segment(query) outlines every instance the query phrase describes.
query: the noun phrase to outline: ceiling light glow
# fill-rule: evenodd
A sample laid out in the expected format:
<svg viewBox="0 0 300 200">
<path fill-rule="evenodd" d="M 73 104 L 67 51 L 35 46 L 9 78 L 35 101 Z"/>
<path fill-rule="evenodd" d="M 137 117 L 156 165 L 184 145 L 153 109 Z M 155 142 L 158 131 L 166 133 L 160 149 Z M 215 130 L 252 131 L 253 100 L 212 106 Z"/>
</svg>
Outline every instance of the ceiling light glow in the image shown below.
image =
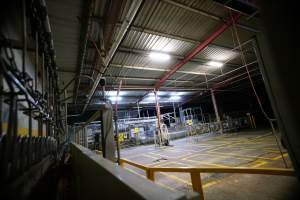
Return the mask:
<svg viewBox="0 0 300 200">
<path fill-rule="evenodd" d="M 163 53 L 155 52 L 151 52 L 149 55 L 149 57 L 155 61 L 166 61 L 170 59 L 171 57 L 170 55 Z"/>
<path fill-rule="evenodd" d="M 207 64 L 208 66 L 220 68 L 221 67 L 225 64 L 224 63 L 215 61 L 211 61 L 207 62 Z"/>
<path fill-rule="evenodd" d="M 168 99 L 171 100 L 176 101 L 181 99 L 181 96 L 172 96 Z"/>
<path fill-rule="evenodd" d="M 108 91 L 107 90 L 106 95 L 111 97 L 116 96 L 117 96 L 117 91 Z M 119 94 L 119 96 L 122 96 L 126 94 L 126 92 L 124 91 L 120 91 Z"/>
<path fill-rule="evenodd" d="M 114 96 L 110 96 L 112 97 L 109 97 L 109 101 L 110 100 L 113 102 L 117 101 L 115 100 L 121 101 L 122 99 L 122 97 L 118 96 L 119 97 Z"/>
<path fill-rule="evenodd" d="M 156 100 L 155 96 L 150 96 L 144 99 L 147 101 L 155 101 Z M 160 98 L 158 97 L 157 97 L 158 99 Z"/>
</svg>

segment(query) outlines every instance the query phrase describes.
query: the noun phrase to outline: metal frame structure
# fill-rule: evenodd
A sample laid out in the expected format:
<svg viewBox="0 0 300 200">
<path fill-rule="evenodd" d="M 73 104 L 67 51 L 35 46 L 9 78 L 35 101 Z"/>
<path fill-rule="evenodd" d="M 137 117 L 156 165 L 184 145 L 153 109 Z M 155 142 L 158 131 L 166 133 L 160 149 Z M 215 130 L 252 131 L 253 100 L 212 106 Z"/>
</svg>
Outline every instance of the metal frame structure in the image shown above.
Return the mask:
<svg viewBox="0 0 300 200">
<path fill-rule="evenodd" d="M 180 91 L 183 90 L 194 90 L 192 91 L 206 90 L 202 88 L 195 87 L 197 82 L 203 83 L 204 78 L 211 82 L 215 82 L 222 77 L 228 77 L 241 65 L 232 63 L 226 62 L 226 67 L 234 66 L 232 72 L 219 73 L 218 71 L 212 72 L 196 72 L 188 70 L 179 70 L 183 65 L 198 64 L 205 63 L 210 59 L 194 58 L 201 50 L 207 51 L 206 47 L 231 51 L 239 55 L 239 49 L 213 44 L 212 43 L 220 34 L 230 28 L 233 23 L 241 30 L 253 34 L 261 31 L 243 23 L 236 22 L 241 14 L 237 12 L 227 18 L 222 17 L 209 11 L 173 1 L 167 0 L 159 3 L 156 2 L 155 6 L 165 5 L 169 8 L 182 9 L 188 14 L 193 13 L 209 20 L 215 24 L 223 23 L 205 40 L 197 40 L 185 36 L 162 31 L 154 28 L 138 25 L 138 21 L 142 17 L 138 14 L 143 12 L 150 6 L 148 1 L 136 1 L 132 5 L 127 2 L 121 1 L 111 1 L 109 6 L 113 11 L 112 16 L 108 18 L 106 13 L 98 13 L 91 8 L 87 22 L 88 26 L 86 37 L 88 39 L 83 46 L 84 52 L 88 53 L 81 58 L 81 66 L 77 74 L 86 72 L 96 81 L 92 82 L 80 78 L 80 85 L 77 80 L 75 85 L 76 91 L 72 97 L 76 100 L 76 104 L 85 104 L 80 115 L 84 113 L 90 103 L 93 104 L 93 99 L 99 98 L 97 94 L 103 89 L 97 86 L 101 78 L 105 77 L 108 83 L 106 89 L 113 90 L 117 90 L 118 86 L 114 83 L 124 79 L 123 90 L 146 90 L 151 91 L 155 89 Z M 171 41 L 183 42 L 194 45 L 198 44 L 194 50 L 189 50 L 189 54 L 185 53 L 180 55 L 170 54 L 175 58 L 180 60 L 177 67 L 171 68 L 170 67 L 156 68 L 152 66 L 147 66 L 134 64 L 130 65 L 115 62 L 122 53 L 127 56 L 133 56 L 138 53 L 140 57 L 145 57 L 150 51 L 141 48 L 137 49 L 127 44 L 136 30 L 137 37 L 142 37 L 144 33 L 154 37 Z M 126 75 L 130 71 L 144 73 L 152 73 L 161 74 L 150 77 L 138 75 L 130 76 Z M 105 28 L 109 26 L 112 32 L 115 33 L 108 37 L 102 35 L 107 35 Z M 95 8 L 101 4 L 97 1 L 88 7 Z M 140 102 L 147 94 L 138 97 L 136 102 Z M 188 79 L 184 76 L 179 76 L 180 74 L 184 75 L 195 74 Z M 108 45 L 113 37 L 114 43 Z M 146 84 L 132 84 L 133 82 L 138 83 L 148 83 Z M 130 57 L 125 60 L 135 59 Z M 136 103 L 127 106 L 135 106 Z M 148 16 L 154 17 L 153 13 Z M 94 35 L 100 35 L 99 38 Z M 78 97 L 80 93 L 80 102 Z M 176 85 L 171 87 L 168 85 Z M 168 83 L 163 85 L 166 81 Z M 100 70 L 99 72 L 94 70 Z M 112 71 L 114 75 L 111 75 Z M 172 74 L 174 78 L 171 78 Z M 191 85 L 192 87 L 186 86 Z"/>
<path fill-rule="evenodd" d="M 55 57 L 55 52 L 49 18 L 45 1 L 22 1 L 18 11 L 23 11 L 17 13 L 22 20 L 22 31 L 20 40 L 22 40 L 22 52 L 21 56 L 12 45 L 10 38 L 6 31 L 1 29 L 1 55 L 0 59 L 1 85 L 1 89 L 0 93 L 1 99 L 1 114 L 0 153 L 1 189 L 3 196 L 13 196 L 17 199 L 24 198 L 29 194 L 30 190 L 44 174 L 47 169 L 55 160 L 61 156 L 67 134 L 67 122 L 63 123 L 62 116 L 63 118 L 62 109 L 67 106 L 60 103 Z M 32 65 L 28 61 L 30 58 L 27 48 L 30 40 L 34 41 L 34 61 Z M 8 10 L 7 18 L 12 14 L 16 13 L 15 9 L 11 7 Z M 28 124 L 20 126 L 20 121 L 28 118 Z M 34 177 L 34 181 L 25 184 L 29 176 Z M 37 121 L 37 127 L 34 135 L 33 120 Z M 6 122 L 8 124 L 6 130 L 1 129 Z M 9 193 L 14 190 L 18 190 L 20 193 Z M 65 120 L 67 120 L 65 109 Z M 5 119 L 8 113 L 8 120 Z M 23 130 L 28 130 L 22 134 Z"/>
</svg>

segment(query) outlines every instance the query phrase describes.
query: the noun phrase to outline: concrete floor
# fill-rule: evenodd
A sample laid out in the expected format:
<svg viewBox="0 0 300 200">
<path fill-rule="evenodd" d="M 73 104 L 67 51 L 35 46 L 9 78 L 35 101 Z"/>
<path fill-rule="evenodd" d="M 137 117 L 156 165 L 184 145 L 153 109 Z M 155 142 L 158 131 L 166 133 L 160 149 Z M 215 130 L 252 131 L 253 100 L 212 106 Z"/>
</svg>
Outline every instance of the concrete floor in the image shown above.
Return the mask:
<svg viewBox="0 0 300 200">
<path fill-rule="evenodd" d="M 135 147 L 128 149 L 122 149 L 121 157 L 147 166 L 168 167 L 250 167 L 254 168 L 261 167 L 271 167 L 284 168 L 285 166 L 273 135 L 267 130 L 260 131 L 247 131 L 232 133 L 227 133 L 222 135 L 210 134 L 180 139 L 172 141 L 170 147 L 163 147 L 159 148 L 151 145 Z M 292 197 L 297 195 L 297 190 L 300 186 L 296 178 L 291 177 L 260 175 L 222 174 L 207 173 L 201 175 L 205 197 L 205 199 L 266 199 L 292 199 Z M 171 190 L 177 190 L 185 192 L 192 191 L 190 175 L 183 173 L 157 173 L 155 183 Z M 145 177 L 144 171 L 125 164 L 126 169 L 141 176 Z M 287 163 L 288 167 L 291 167 L 291 163 L 285 150 L 283 156 Z"/>
</svg>

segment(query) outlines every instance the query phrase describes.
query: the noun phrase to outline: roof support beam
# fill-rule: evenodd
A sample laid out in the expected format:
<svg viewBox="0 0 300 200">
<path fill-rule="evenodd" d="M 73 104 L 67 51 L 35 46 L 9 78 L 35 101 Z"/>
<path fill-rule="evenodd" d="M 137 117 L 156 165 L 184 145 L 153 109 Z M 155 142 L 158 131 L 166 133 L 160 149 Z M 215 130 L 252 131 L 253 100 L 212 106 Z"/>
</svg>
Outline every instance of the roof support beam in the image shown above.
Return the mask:
<svg viewBox="0 0 300 200">
<path fill-rule="evenodd" d="M 110 63 L 121 42 L 129 29 L 129 28 L 142 4 L 143 0 L 133 0 L 128 12 L 126 15 L 125 19 L 122 24 L 114 43 L 112 45 L 108 53 L 103 62 L 104 67 L 102 73 L 99 73 L 96 78 L 92 87 L 88 95 L 88 98 L 86 103 L 82 111 L 82 113 L 84 113 L 89 104 L 92 97 L 102 77 Z"/>
<path fill-rule="evenodd" d="M 107 1 L 106 4 L 107 12 L 106 10 L 105 16 L 103 22 L 104 20 L 103 26 L 104 24 L 103 32 L 104 44 L 105 49 L 109 49 L 111 44 L 112 36 L 113 35 L 112 33 L 118 20 L 118 18 L 120 14 L 123 2 L 123 0 L 113 0 L 111 1 Z"/>
<path fill-rule="evenodd" d="M 86 0 L 88 1 L 85 1 L 83 9 L 84 11 L 82 15 L 82 19 L 85 21 L 80 23 L 82 23 L 80 38 L 79 43 L 80 41 L 79 48 L 79 54 L 77 60 L 77 66 L 76 75 L 78 76 L 80 73 L 83 67 L 86 53 L 88 40 L 88 36 L 90 29 L 91 26 L 90 17 L 92 14 L 92 1 L 90 0 Z M 77 79 L 74 85 L 74 92 L 73 96 L 74 96 L 73 102 L 76 102 L 76 100 L 78 92 L 78 88 L 80 84 L 80 79 Z"/>
<path fill-rule="evenodd" d="M 201 43 L 188 54 L 183 60 L 178 63 L 173 67 L 172 67 L 170 71 L 166 73 L 165 74 L 155 85 L 155 89 L 158 90 L 164 82 L 168 79 L 185 64 L 188 62 L 200 52 L 205 48 L 212 42 L 220 35 L 226 30 L 236 21 L 240 18 L 241 14 L 239 13 L 234 13 L 234 15 L 230 18 L 228 19 L 219 27 L 208 37 L 207 37 L 205 41 Z"/>
<path fill-rule="evenodd" d="M 163 32 L 151 29 L 138 26 L 131 25 L 130 30 L 140 32 L 146 33 L 163 37 L 173 39 L 182 41 L 187 42 L 194 44 L 198 44 L 198 43 L 202 42 L 202 41 L 177 35 L 176 35 L 172 33 Z M 214 44 L 210 44 L 211 47 L 222 48 L 229 50 L 233 49 L 232 48 L 231 46 L 225 46 Z M 116 26 L 119 27 L 121 26 L 121 23 L 117 23 Z"/>
<path fill-rule="evenodd" d="M 120 68 L 133 69 L 139 70 L 152 71 L 167 72 L 171 70 L 168 69 L 158 68 L 143 66 L 130 66 L 128 65 L 114 64 L 113 63 L 109 65 L 112 67 L 116 67 Z M 202 72 L 187 71 L 181 70 L 179 70 L 175 72 L 177 73 L 188 74 L 197 75 L 201 75 L 214 76 L 218 76 L 219 74 L 210 73 Z"/>
<path fill-rule="evenodd" d="M 129 48 L 122 46 L 119 49 L 120 52 L 132 53 L 136 54 L 140 54 L 144 56 L 148 56 L 153 51 L 149 51 L 140 49 Z M 204 64 L 211 60 L 197 58 L 193 58 L 188 61 L 195 62 L 197 62 L 201 64 Z M 174 58 L 179 59 L 177 60 L 182 60 L 186 57 L 179 55 L 167 53 L 169 55 Z M 227 61 L 226 66 L 238 67 L 240 65 L 234 64 L 228 62 Z M 231 49 L 230 49 L 232 51 L 236 51 Z M 159 51 L 154 51 L 157 52 L 161 52 Z M 166 52 L 162 52 L 160 53 L 164 53 Z"/>
<path fill-rule="evenodd" d="M 182 87 L 162 87 L 161 86 L 160 91 L 200 91 L 207 90 L 207 88 L 195 87 L 189 87 L 183 86 L 185 87 L 180 86 Z M 145 85 L 122 85 L 122 90 L 131 90 L 133 91 L 138 90 L 149 90 L 153 91 L 153 86 Z M 118 89 L 118 85 L 113 85 L 109 86 L 105 86 L 106 90 L 116 90 Z M 90 89 L 90 87 L 88 85 L 86 86 L 81 85 L 80 87 L 81 91 L 85 91 Z M 97 87 L 97 90 L 102 90 L 102 88 L 101 87 Z"/>
<path fill-rule="evenodd" d="M 144 81 L 156 81 L 160 79 L 155 78 L 139 77 L 132 77 L 128 76 L 124 77 L 120 76 L 107 76 L 103 78 L 110 79 L 114 79 L 129 80 Z M 181 80 L 171 79 L 173 80 L 168 80 L 166 81 L 172 82 L 185 83 L 189 83 L 193 84 L 196 82 L 189 80 Z"/>
<path fill-rule="evenodd" d="M 163 2 L 179 7 L 188 11 L 190 11 L 194 13 L 199 14 L 203 16 L 205 16 L 216 21 L 220 21 L 224 22 L 227 21 L 223 18 L 214 14 L 203 10 L 197 9 L 194 8 L 180 3 L 176 2 L 172 0 L 162 0 Z M 259 33 L 260 31 L 254 28 L 243 24 L 237 23 L 236 26 L 242 29 L 256 33 Z"/>
</svg>

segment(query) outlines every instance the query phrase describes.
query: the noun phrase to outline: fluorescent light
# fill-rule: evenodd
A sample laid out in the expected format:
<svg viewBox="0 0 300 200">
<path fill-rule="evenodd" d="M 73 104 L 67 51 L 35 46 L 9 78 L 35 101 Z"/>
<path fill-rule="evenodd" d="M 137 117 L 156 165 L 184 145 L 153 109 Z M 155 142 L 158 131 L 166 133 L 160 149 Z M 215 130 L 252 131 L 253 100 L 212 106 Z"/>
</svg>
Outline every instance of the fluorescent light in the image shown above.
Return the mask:
<svg viewBox="0 0 300 200">
<path fill-rule="evenodd" d="M 155 101 L 156 97 L 155 99 L 155 96 L 150 96 L 144 99 L 147 101 Z M 160 98 L 158 97 L 157 97 L 158 99 Z"/>
<path fill-rule="evenodd" d="M 143 101 L 139 104 L 153 104 L 155 102 L 149 102 Z"/>
<path fill-rule="evenodd" d="M 108 91 L 106 92 L 107 96 L 117 96 L 117 91 Z M 119 94 L 119 96 L 121 96 L 125 95 L 126 92 L 124 91 L 120 91 Z"/>
<path fill-rule="evenodd" d="M 177 92 L 177 96 L 178 94 L 180 96 L 189 94 L 189 92 Z"/>
<path fill-rule="evenodd" d="M 114 101 L 118 100 L 118 101 L 122 100 L 122 97 L 118 96 L 119 97 L 113 96 L 109 97 L 110 100 L 114 102 Z"/>
<path fill-rule="evenodd" d="M 177 101 L 175 100 L 180 100 L 181 98 L 181 96 L 172 96 L 168 99 L 171 100 L 175 101 L 173 100 Z"/>
<path fill-rule="evenodd" d="M 223 66 L 224 64 L 225 63 L 214 61 L 210 61 L 206 63 L 208 64 L 206 65 L 212 66 L 210 67 L 215 67 L 219 68 Z"/>
<path fill-rule="evenodd" d="M 151 52 L 149 55 L 150 58 L 156 61 L 166 61 L 170 59 L 171 57 L 170 55 L 163 53 L 155 52 Z"/>
<path fill-rule="evenodd" d="M 162 96 L 167 94 L 167 92 L 161 91 L 157 91 L 157 96 Z M 155 96 L 155 94 L 156 93 L 152 92 L 147 95 L 148 96 Z"/>
</svg>

